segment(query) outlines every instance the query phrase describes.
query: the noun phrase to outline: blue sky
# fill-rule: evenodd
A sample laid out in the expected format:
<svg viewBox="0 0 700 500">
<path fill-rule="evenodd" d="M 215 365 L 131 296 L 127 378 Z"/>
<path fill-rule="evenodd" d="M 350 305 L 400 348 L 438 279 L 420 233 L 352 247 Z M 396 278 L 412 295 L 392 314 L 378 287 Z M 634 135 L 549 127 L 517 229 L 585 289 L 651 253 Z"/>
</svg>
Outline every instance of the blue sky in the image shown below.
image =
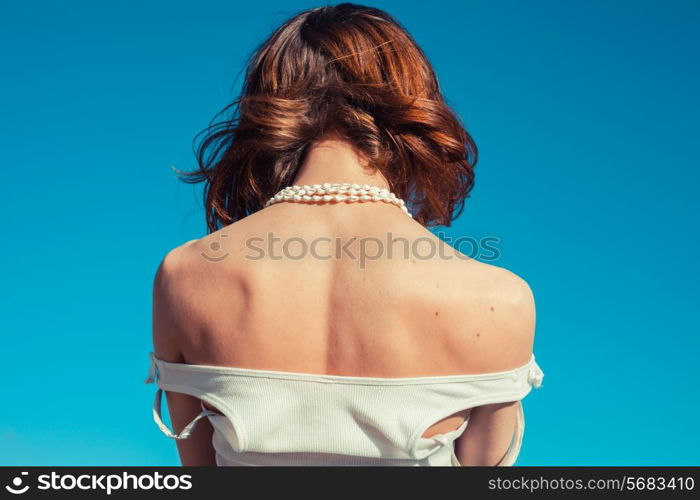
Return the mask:
<svg viewBox="0 0 700 500">
<path fill-rule="evenodd" d="M 535 352 L 545 375 L 543 386 L 525 399 L 526 433 L 518 465 L 694 465 L 700 463 L 698 434 L 699 268 L 697 261 L 700 165 L 698 150 L 700 3 L 676 0 L 661 2 L 559 2 L 555 1 L 369 2 L 395 15 L 423 47 L 436 70 L 446 98 L 463 119 L 480 149 L 476 186 L 464 212 L 447 234 L 498 237 L 501 265 L 524 277 L 534 290 L 538 311 Z M 0 198 L 4 244 L 0 246 L 4 397 L 0 403 L 0 465 L 178 465 L 175 444 L 160 433 L 150 417 L 154 386 L 144 384 L 150 347 L 150 293 L 154 270 L 168 249 L 206 233 L 198 188 L 177 182 L 170 167 L 193 168 L 192 140 L 218 110 L 234 98 L 240 80 L 235 80 L 251 50 L 278 24 L 297 11 L 320 4 L 309 2 L 27 2 L 4 3 L 0 10 L 0 99 L 2 163 Z"/>
</svg>

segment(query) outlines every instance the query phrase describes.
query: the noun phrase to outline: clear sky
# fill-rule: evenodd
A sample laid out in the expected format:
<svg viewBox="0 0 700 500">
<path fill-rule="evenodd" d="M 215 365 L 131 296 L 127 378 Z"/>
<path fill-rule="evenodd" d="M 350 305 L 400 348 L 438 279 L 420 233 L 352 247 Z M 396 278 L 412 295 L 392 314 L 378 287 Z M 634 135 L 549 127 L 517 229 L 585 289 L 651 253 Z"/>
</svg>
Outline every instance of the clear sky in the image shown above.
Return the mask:
<svg viewBox="0 0 700 500">
<path fill-rule="evenodd" d="M 434 65 L 446 97 L 474 136 L 480 151 L 475 188 L 465 211 L 447 234 L 499 237 L 500 264 L 528 280 L 537 300 L 536 356 L 545 373 L 544 384 L 525 399 L 526 432 L 518 465 L 687 465 L 699 463 L 698 399 L 699 310 L 698 219 L 700 82 L 700 3 L 693 1 L 503 1 L 423 2 L 405 1 L 369 2 L 392 13 L 411 32 Z M 2 174 L 0 197 L 3 243 L 0 247 L 2 332 L 0 423 L 0 465 L 177 465 L 175 443 L 161 434 L 150 417 L 155 386 L 143 384 L 148 366 L 152 277 L 167 250 L 206 233 L 198 188 L 177 182 L 170 167 L 193 168 L 192 139 L 237 92 L 237 76 L 250 51 L 281 22 L 299 10 L 321 4 L 300 1 L 200 2 L 5 2 L 0 9 L 0 138 Z"/>
</svg>

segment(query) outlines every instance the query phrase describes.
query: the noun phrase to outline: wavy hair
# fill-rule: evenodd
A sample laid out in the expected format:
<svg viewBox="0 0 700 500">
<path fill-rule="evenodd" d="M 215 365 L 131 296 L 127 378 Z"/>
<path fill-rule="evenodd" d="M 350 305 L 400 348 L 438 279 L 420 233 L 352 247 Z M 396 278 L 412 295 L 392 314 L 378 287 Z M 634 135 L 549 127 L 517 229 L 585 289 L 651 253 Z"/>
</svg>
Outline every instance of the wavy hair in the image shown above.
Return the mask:
<svg viewBox="0 0 700 500">
<path fill-rule="evenodd" d="M 263 208 L 265 202 L 279 190 L 292 183 L 310 144 L 328 133 L 334 132 L 350 142 L 386 177 L 393 192 L 405 201 L 417 221 L 424 225 L 450 225 L 454 217 L 460 214 L 473 186 L 477 151 L 475 143 L 456 115 L 444 101 L 437 78 L 426 56 L 407 31 L 389 14 L 379 9 L 351 3 L 341 3 L 300 12 L 285 22 L 255 50 L 248 62 L 240 96 L 216 115 L 210 126 L 196 137 L 204 136 L 196 149 L 198 169 L 181 174 L 181 180 L 190 183 L 205 182 L 204 197 L 207 227 L 212 232 Z M 218 117 L 229 112 L 230 116 L 217 122 Z"/>
</svg>

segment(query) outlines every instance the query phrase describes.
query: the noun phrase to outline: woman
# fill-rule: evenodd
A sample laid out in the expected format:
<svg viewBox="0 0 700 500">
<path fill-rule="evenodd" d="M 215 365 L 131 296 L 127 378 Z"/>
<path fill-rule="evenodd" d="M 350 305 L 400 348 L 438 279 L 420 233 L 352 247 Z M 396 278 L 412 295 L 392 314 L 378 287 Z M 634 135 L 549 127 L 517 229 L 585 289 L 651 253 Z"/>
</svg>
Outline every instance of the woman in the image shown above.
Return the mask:
<svg viewBox="0 0 700 500">
<path fill-rule="evenodd" d="M 158 383 L 153 417 L 165 434 L 176 439 L 183 465 L 512 465 L 518 454 L 524 427 L 521 400 L 544 376 L 533 356 L 535 312 L 531 290 L 525 281 L 509 271 L 470 259 L 432 234 L 426 227 L 451 224 L 472 188 L 477 152 L 474 142 L 442 99 L 437 78 L 422 51 L 398 22 L 382 10 L 346 3 L 303 11 L 285 23 L 253 54 L 233 117 L 211 127 L 199 150 L 200 169 L 185 176 L 191 182 L 204 181 L 209 235 L 176 248 L 165 256 L 155 276 L 153 300 L 153 350 L 148 381 Z M 162 423 L 159 406 L 165 391 L 173 430 Z"/>
</svg>

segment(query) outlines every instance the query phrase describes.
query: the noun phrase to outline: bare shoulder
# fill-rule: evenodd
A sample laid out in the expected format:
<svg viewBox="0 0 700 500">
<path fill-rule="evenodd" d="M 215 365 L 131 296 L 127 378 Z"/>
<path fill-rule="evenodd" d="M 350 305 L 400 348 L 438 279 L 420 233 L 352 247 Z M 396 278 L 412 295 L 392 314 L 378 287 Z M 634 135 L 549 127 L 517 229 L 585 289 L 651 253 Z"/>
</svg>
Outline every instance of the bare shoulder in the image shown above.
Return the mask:
<svg viewBox="0 0 700 500">
<path fill-rule="evenodd" d="M 228 270 L 235 266 L 236 260 L 234 255 L 239 251 L 241 244 L 236 237 L 237 232 L 234 224 L 200 238 L 190 240 L 168 251 L 160 263 L 155 276 L 154 291 L 161 292 L 173 298 L 185 290 L 190 290 L 198 285 L 211 284 L 214 278 L 221 275 L 223 270 Z"/>
<path fill-rule="evenodd" d="M 158 356 L 173 361 L 182 361 L 182 352 L 191 345 L 197 334 L 210 316 L 211 308 L 217 305 L 213 296 L 220 282 L 230 277 L 231 263 L 220 258 L 226 249 L 220 243 L 216 245 L 221 239 L 221 230 L 198 239 L 190 240 L 168 251 L 162 259 L 155 273 L 152 294 L 152 330 L 154 349 Z"/>
<path fill-rule="evenodd" d="M 185 277 L 191 275 L 191 246 L 194 240 L 191 240 L 167 252 L 158 265 L 153 281 L 152 298 L 152 335 L 154 351 L 157 356 L 168 361 L 177 362 L 183 361 L 180 349 L 180 334 L 182 330 L 183 307 L 186 302 L 186 296 L 183 292 L 184 288 L 183 283 Z"/>
<path fill-rule="evenodd" d="M 178 291 L 183 281 L 189 277 L 195 275 L 194 270 L 197 264 L 197 259 L 195 258 L 196 248 L 200 244 L 200 240 L 194 239 L 186 242 L 179 246 L 168 251 L 162 259 L 155 273 L 153 290 L 159 299 L 175 299 Z"/>
<path fill-rule="evenodd" d="M 470 263 L 471 271 L 476 279 L 479 281 L 480 288 L 498 297 L 503 305 L 509 305 L 513 308 L 511 312 L 521 311 L 524 312 L 534 312 L 534 296 L 531 288 L 528 282 L 523 278 L 507 268 L 494 265 L 478 261 L 474 261 Z"/>
<path fill-rule="evenodd" d="M 485 370 L 504 370 L 525 364 L 530 358 L 533 351 L 536 317 L 536 311 L 534 294 L 528 282 L 520 276 L 506 268 L 474 260 L 465 263 L 459 278 L 455 284 L 459 289 L 458 297 L 462 303 L 460 307 L 471 327 L 464 331 L 470 346 L 474 347 L 483 361 Z"/>
</svg>

